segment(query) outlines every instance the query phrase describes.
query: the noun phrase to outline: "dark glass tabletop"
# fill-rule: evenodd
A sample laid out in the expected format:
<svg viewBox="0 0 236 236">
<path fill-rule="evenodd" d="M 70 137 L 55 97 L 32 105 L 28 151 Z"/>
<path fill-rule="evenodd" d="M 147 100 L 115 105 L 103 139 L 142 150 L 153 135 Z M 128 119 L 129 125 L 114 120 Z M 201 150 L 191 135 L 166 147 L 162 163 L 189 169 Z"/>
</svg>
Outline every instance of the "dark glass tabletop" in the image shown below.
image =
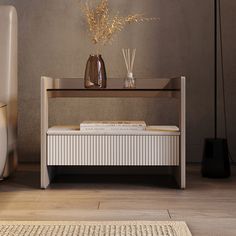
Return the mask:
<svg viewBox="0 0 236 236">
<path fill-rule="evenodd" d="M 171 79 L 165 78 L 146 78 L 144 79 L 140 78 L 136 79 L 136 88 L 134 89 L 128 89 L 124 88 L 124 79 L 119 79 L 113 78 L 107 79 L 107 88 L 103 89 L 97 88 L 92 89 L 88 89 L 84 88 L 84 80 L 81 78 L 56 78 L 58 79 L 53 79 L 53 88 L 48 90 L 84 90 L 88 91 L 89 90 L 94 91 L 92 90 L 101 91 L 110 91 L 115 90 L 113 91 L 141 90 L 148 91 L 152 90 L 161 91 L 179 91 L 181 87 L 180 80 L 180 78 L 175 78 Z"/>
</svg>

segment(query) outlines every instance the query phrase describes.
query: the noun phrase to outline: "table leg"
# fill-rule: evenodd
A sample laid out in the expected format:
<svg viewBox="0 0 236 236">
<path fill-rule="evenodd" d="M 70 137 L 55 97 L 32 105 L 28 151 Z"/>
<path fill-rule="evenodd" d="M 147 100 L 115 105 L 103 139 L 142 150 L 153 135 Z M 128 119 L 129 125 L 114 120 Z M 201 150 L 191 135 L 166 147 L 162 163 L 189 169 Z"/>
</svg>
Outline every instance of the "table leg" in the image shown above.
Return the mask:
<svg viewBox="0 0 236 236">
<path fill-rule="evenodd" d="M 52 88 L 53 88 L 53 82 L 52 78 L 44 77 L 42 77 L 41 80 L 41 188 L 46 189 L 50 183 L 50 181 L 53 175 L 53 172 L 52 167 L 48 167 L 47 164 L 47 140 L 48 120 L 48 100 L 47 89 Z"/>
</svg>

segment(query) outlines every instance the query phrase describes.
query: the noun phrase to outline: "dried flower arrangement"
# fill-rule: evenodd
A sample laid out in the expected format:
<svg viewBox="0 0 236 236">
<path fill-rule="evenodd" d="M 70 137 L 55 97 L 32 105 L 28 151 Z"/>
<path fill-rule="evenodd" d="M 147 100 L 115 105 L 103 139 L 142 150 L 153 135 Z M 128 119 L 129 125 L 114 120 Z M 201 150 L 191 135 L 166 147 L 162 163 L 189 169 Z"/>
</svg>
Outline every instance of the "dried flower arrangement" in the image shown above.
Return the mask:
<svg viewBox="0 0 236 236">
<path fill-rule="evenodd" d="M 96 46 L 96 54 L 90 55 L 90 56 L 87 62 L 84 79 L 85 83 L 85 88 L 105 88 L 107 79 L 106 75 L 106 71 L 104 62 L 99 52 L 100 46 L 109 43 L 111 43 L 117 33 L 123 30 L 125 26 L 132 23 L 136 23 L 154 20 L 157 20 L 157 18 L 148 18 L 141 14 L 136 14 L 125 16 L 121 16 L 117 13 L 112 17 L 110 13 L 108 4 L 108 0 L 98 0 L 99 2 L 95 5 L 90 2 L 93 0 L 85 0 L 86 2 L 81 7 L 86 19 L 90 36 L 92 41 Z M 129 81 L 125 87 L 128 88 L 134 88 L 135 86 L 133 75 L 133 67 L 135 56 L 135 50 L 132 54 L 132 62 L 130 56 L 130 51 L 129 49 L 126 55 L 126 51 L 123 51 L 126 64 L 127 68 L 127 77 Z"/>
<path fill-rule="evenodd" d="M 155 20 L 158 18 L 146 18 L 143 14 L 139 14 L 129 15 L 124 17 L 119 15 L 117 12 L 115 16 L 110 16 L 108 2 L 108 0 L 100 0 L 100 1 L 94 8 L 87 0 L 86 3 L 82 6 L 82 10 L 86 18 L 91 38 L 93 43 L 96 44 L 100 43 L 100 44 L 104 45 L 112 41 L 114 37 L 118 32 L 122 31 L 127 24 L 136 23 L 147 21 Z"/>
</svg>

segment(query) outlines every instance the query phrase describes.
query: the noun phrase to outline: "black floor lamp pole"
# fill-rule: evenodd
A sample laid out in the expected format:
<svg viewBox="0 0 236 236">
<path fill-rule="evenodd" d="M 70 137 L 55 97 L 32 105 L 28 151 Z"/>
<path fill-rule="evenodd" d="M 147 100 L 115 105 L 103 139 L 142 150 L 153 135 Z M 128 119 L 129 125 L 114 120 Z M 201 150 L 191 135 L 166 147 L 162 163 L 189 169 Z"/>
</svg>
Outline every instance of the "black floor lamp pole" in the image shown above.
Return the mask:
<svg viewBox="0 0 236 236">
<path fill-rule="evenodd" d="M 217 100 L 218 96 L 217 97 L 218 91 L 217 91 L 218 73 L 218 36 L 218 1 L 216 0 L 214 0 L 214 135 L 215 139 L 216 139 L 218 135 L 217 132 L 217 108 L 218 108 L 217 104 Z"/>
<path fill-rule="evenodd" d="M 219 22 L 218 20 L 218 16 L 221 15 L 220 8 L 220 0 L 214 0 L 214 138 L 209 138 L 205 139 L 205 143 L 204 148 L 202 164 L 202 176 L 210 178 L 226 178 L 230 176 L 230 163 L 229 159 L 227 139 L 218 138 L 218 98 L 218 40 L 218 23 L 222 24 L 221 23 L 221 17 Z M 220 45 L 222 50 L 222 37 Z M 222 32 L 220 30 L 220 38 L 222 36 Z"/>
</svg>

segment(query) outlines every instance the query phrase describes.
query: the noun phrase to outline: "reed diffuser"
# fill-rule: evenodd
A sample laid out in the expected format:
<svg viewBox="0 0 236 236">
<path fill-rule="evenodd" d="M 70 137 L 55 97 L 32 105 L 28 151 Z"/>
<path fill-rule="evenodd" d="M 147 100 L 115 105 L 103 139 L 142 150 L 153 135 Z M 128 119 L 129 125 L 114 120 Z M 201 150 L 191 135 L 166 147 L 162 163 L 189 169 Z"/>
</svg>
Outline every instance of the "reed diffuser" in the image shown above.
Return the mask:
<svg viewBox="0 0 236 236">
<path fill-rule="evenodd" d="M 127 75 L 124 81 L 124 87 L 127 88 L 132 89 L 136 87 L 135 79 L 133 75 L 133 70 L 134 64 L 136 53 L 136 49 L 133 49 L 132 51 L 129 49 L 122 49 L 122 51 L 126 67 L 127 71 Z"/>
</svg>

